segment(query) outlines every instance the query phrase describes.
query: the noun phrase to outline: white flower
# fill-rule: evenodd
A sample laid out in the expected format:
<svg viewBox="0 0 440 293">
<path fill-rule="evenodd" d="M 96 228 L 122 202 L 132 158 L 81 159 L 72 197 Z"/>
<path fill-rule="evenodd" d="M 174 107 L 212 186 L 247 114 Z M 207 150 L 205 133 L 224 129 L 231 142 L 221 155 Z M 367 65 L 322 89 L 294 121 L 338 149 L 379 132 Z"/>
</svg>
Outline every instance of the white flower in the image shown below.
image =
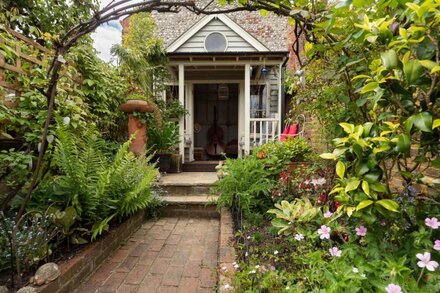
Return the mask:
<svg viewBox="0 0 440 293">
<path fill-rule="evenodd" d="M 231 286 L 229 284 L 225 284 L 224 287 L 224 289 L 230 289 Z"/>
<path fill-rule="evenodd" d="M 255 267 L 256 269 L 260 268 L 260 265 L 256 265 Z"/>
<path fill-rule="evenodd" d="M 357 273 L 359 272 L 358 268 L 354 267 L 352 267 L 352 272 Z"/>
<path fill-rule="evenodd" d="M 63 118 L 63 124 L 65 125 L 69 125 L 71 120 L 69 116 L 68 118 L 67 116 Z"/>
<path fill-rule="evenodd" d="M 425 267 L 430 271 L 435 271 L 436 269 L 439 265 L 436 261 L 431 261 L 431 255 L 428 251 L 423 254 L 420 253 L 415 256 L 420 260 L 417 264 L 420 268 L 424 268 Z"/>
<path fill-rule="evenodd" d="M 337 247 L 333 247 L 329 249 L 329 251 L 331 255 L 332 256 L 336 257 L 340 257 L 342 252 L 342 251 L 337 248 Z"/>
<path fill-rule="evenodd" d="M 366 277 L 366 276 L 363 272 L 360 276 L 364 278 Z"/>
<path fill-rule="evenodd" d="M 324 218 L 329 218 L 334 214 L 332 212 L 328 211 L 325 213 L 324 214 Z"/>
<path fill-rule="evenodd" d="M 233 265 L 233 267 L 236 271 L 239 267 L 239 265 L 238 264 L 234 262 Z"/>
<path fill-rule="evenodd" d="M 275 250 L 274 253 L 274 255 L 277 255 L 279 253 L 278 250 Z"/>
<path fill-rule="evenodd" d="M 223 266 L 222 269 L 225 273 L 227 271 L 227 267 L 225 266 Z"/>
<path fill-rule="evenodd" d="M 425 225 L 433 229 L 438 229 L 440 227 L 440 223 L 437 218 L 433 217 L 434 218 L 426 218 L 425 221 Z"/>
<path fill-rule="evenodd" d="M 248 257 L 249 253 L 248 255 L 248 252 L 245 252 L 245 257 Z"/>
<path fill-rule="evenodd" d="M 254 270 L 252 270 L 248 273 L 251 274 L 255 274 L 257 272 Z"/>
<path fill-rule="evenodd" d="M 287 285 L 285 289 L 288 290 L 291 288 L 288 286 Z"/>
<path fill-rule="evenodd" d="M 245 238 L 249 239 L 252 237 L 248 236 Z"/>
<path fill-rule="evenodd" d="M 322 228 L 318 229 L 318 234 L 320 235 L 320 239 L 330 239 L 330 235 L 331 229 L 325 225 L 321 225 L 321 227 Z"/>
<path fill-rule="evenodd" d="M 296 239 L 294 240 L 300 241 L 305 238 L 304 237 L 302 234 L 295 234 L 294 238 Z"/>
<path fill-rule="evenodd" d="M 392 283 L 388 285 L 385 289 L 387 293 L 402 293 L 402 290 L 400 286 L 395 284 L 392 284 Z"/>
</svg>

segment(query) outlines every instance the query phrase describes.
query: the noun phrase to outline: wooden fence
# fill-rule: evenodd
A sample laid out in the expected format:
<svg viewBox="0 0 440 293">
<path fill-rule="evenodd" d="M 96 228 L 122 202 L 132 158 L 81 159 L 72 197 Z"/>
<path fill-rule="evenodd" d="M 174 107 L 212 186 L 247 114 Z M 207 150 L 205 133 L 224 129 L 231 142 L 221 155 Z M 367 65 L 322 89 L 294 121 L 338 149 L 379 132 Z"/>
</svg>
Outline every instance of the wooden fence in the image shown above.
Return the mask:
<svg viewBox="0 0 440 293">
<path fill-rule="evenodd" d="M 20 95 L 20 84 L 18 80 L 19 75 L 24 75 L 33 67 L 43 65 L 43 60 L 46 55 L 50 55 L 51 51 L 25 36 L 13 30 L 2 28 L 0 31 L 0 48 L 13 51 L 11 55 L 6 58 L 3 54 L 0 54 L 0 85 L 3 89 L 0 93 L 0 101 L 7 106 L 15 106 L 18 102 L 18 98 Z"/>
</svg>

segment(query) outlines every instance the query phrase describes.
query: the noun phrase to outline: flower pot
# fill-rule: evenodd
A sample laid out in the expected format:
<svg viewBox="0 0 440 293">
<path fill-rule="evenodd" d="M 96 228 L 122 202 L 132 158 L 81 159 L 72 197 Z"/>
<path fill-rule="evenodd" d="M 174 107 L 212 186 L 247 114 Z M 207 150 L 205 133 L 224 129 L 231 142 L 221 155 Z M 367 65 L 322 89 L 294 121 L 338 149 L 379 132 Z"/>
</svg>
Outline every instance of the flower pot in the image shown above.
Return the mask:
<svg viewBox="0 0 440 293">
<path fill-rule="evenodd" d="M 155 154 L 152 159 L 152 162 L 156 162 L 160 172 L 163 173 L 169 172 L 170 167 L 171 163 L 171 154 Z"/>
<path fill-rule="evenodd" d="M 170 158 L 170 167 L 168 171 L 170 173 L 181 173 L 182 171 L 182 155 L 178 154 L 172 154 Z"/>
</svg>

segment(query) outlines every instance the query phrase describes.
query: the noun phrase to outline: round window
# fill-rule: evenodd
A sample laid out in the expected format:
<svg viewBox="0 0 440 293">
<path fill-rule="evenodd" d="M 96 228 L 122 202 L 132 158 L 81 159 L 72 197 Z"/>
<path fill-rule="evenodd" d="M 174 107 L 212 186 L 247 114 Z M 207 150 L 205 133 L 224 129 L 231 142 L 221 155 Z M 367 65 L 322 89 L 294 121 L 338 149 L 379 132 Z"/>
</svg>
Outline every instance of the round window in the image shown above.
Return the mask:
<svg viewBox="0 0 440 293">
<path fill-rule="evenodd" d="M 227 41 L 224 35 L 220 33 L 216 32 L 213 32 L 206 37 L 205 41 L 205 45 L 206 51 L 211 52 L 223 52 L 226 50 L 227 46 Z"/>
</svg>

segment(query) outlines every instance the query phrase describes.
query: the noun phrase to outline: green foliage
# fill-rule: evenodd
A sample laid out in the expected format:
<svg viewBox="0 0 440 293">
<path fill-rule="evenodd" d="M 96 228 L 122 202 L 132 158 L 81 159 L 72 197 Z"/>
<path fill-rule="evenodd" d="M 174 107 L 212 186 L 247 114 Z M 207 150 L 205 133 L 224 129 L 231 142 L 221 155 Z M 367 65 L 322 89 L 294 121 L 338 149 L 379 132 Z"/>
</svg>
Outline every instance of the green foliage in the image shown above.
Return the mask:
<svg viewBox="0 0 440 293">
<path fill-rule="evenodd" d="M 161 90 L 161 86 L 168 75 L 165 65 L 166 59 L 166 55 L 161 40 L 154 35 L 155 27 L 154 21 L 150 14 L 146 13 L 139 13 L 130 17 L 129 27 L 128 32 L 123 36 L 123 45 L 114 45 L 111 50 L 112 54 L 118 57 L 120 64 L 121 75 L 125 76 L 128 80 L 130 84 L 129 92 L 140 92 L 148 96 L 156 97 L 156 91 Z"/>
<path fill-rule="evenodd" d="M 26 35 L 32 38 L 39 37 L 39 32 L 47 33 L 55 35 L 59 35 L 66 32 L 80 21 L 84 21 L 88 19 L 92 16 L 93 11 L 97 9 L 99 4 L 96 0 L 78 0 L 68 1 L 46 0 L 3 0 L 0 4 L 0 8 L 6 13 L 5 17 L 12 27 L 21 31 Z"/>
<path fill-rule="evenodd" d="M 263 161 L 253 156 L 249 156 L 242 159 L 226 159 L 223 169 L 225 176 L 216 183 L 215 190 L 221 195 L 217 203 L 219 207 L 224 206 L 239 208 L 243 211 L 245 216 L 251 215 L 256 212 L 263 213 L 271 203 L 270 192 L 276 181 L 270 177 Z"/>
<path fill-rule="evenodd" d="M 174 122 L 170 121 L 164 121 L 161 127 L 153 127 L 148 130 L 148 144 L 150 148 L 158 153 L 173 153 L 177 144 L 179 143 L 179 129 L 178 125 Z"/>
<path fill-rule="evenodd" d="M 273 214 L 277 217 L 272 220 L 272 225 L 280 230 L 277 232 L 280 234 L 284 233 L 288 236 L 291 232 L 291 225 L 302 225 L 312 220 L 319 214 L 320 210 L 319 208 L 313 206 L 313 205 L 307 197 L 303 199 L 296 199 L 290 203 L 287 201 L 283 201 L 279 204 L 275 204 L 275 209 L 271 209 L 267 212 Z"/>
<path fill-rule="evenodd" d="M 287 139 L 283 141 L 273 141 L 256 148 L 252 150 L 253 155 L 264 161 L 265 164 L 276 174 L 283 170 L 287 164 L 294 162 L 302 162 L 308 160 L 312 154 L 312 149 L 303 138 L 296 137 L 295 138 Z"/>
<path fill-rule="evenodd" d="M 128 216 L 149 206 L 152 200 L 151 185 L 155 178 L 157 171 L 154 166 L 147 163 L 148 159 L 142 160 L 129 151 L 129 142 L 124 143 L 120 148 L 112 160 L 105 146 L 105 142 L 92 126 L 86 133 L 82 132 L 80 136 L 74 134 L 71 127 L 59 125 L 57 132 L 57 138 L 55 150 L 53 157 L 53 163 L 57 171 L 46 178 L 34 195 L 31 207 L 44 209 L 49 203 L 53 204 L 53 214 L 63 213 L 55 222 L 65 229 L 66 234 L 72 234 L 70 230 L 80 227 L 91 229 L 93 239 L 108 227 L 109 221 L 115 217 L 120 218 Z M 71 208 L 75 208 L 75 214 Z"/>
</svg>

